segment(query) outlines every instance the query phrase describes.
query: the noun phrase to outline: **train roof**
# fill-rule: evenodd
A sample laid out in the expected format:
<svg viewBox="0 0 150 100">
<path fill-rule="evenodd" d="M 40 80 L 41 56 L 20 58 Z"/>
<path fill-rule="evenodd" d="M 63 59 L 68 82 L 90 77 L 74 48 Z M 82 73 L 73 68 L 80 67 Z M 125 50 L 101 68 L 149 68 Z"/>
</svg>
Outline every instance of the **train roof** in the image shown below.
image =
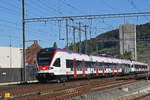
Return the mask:
<svg viewBox="0 0 150 100">
<path fill-rule="evenodd" d="M 47 50 L 45 49 L 50 50 L 57 50 L 69 52 L 74 52 L 72 50 L 66 49 L 56 48 L 53 47 L 49 48 L 44 48 L 41 50 Z"/>
<path fill-rule="evenodd" d="M 41 50 L 48 50 L 48 51 L 52 50 L 57 51 L 55 50 L 62 51 L 68 53 L 77 54 L 90 56 L 99 57 L 104 57 L 102 58 L 107 59 L 120 60 L 122 62 L 126 63 L 130 61 L 129 59 L 122 59 L 109 57 L 96 55 L 86 54 L 82 53 L 78 53 L 68 49 L 64 49 L 56 48 L 50 47 L 52 48 L 45 48 Z"/>
<path fill-rule="evenodd" d="M 140 65 L 149 65 L 146 63 L 136 61 L 132 61 L 132 63 Z"/>
<path fill-rule="evenodd" d="M 110 59 L 122 61 L 120 62 L 125 63 L 130 63 L 128 62 L 132 61 L 132 63 L 136 64 L 140 64 L 141 66 L 141 64 L 148 65 L 146 63 L 135 61 L 129 60 L 131 59 L 122 59 L 118 58 L 108 57 L 96 55 L 92 55 L 88 54 L 78 53 L 68 49 L 64 49 L 51 47 L 52 48 L 44 48 L 41 50 L 48 50 L 48 51 L 52 50 L 56 51 L 56 50 L 65 52 L 70 53 L 77 54 L 90 56 L 101 57 Z"/>
</svg>

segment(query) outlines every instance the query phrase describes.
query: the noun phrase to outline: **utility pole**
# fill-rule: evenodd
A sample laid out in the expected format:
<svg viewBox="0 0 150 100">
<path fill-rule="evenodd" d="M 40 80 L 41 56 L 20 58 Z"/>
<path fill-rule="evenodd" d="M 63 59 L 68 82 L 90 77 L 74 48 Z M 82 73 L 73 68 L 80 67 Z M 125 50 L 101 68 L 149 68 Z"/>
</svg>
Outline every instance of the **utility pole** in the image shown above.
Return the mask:
<svg viewBox="0 0 150 100">
<path fill-rule="evenodd" d="M 97 39 L 98 38 L 97 36 L 95 42 L 96 40 L 96 52 L 98 55 L 98 46 L 97 42 L 98 44 Z"/>
<path fill-rule="evenodd" d="M 73 27 L 73 40 L 74 42 L 73 51 L 77 52 L 76 51 L 76 47 L 75 34 L 75 27 Z"/>
<path fill-rule="evenodd" d="M 25 62 L 26 64 L 25 54 L 26 56 L 25 49 L 25 8 L 24 3 L 25 5 L 24 1 L 26 0 L 22 0 L 22 30 L 23 34 L 22 32 L 23 38 L 23 42 L 22 40 L 23 44 L 23 72 L 22 70 L 23 73 L 22 78 L 23 80 L 21 81 L 26 82 L 26 67 Z"/>
<path fill-rule="evenodd" d="M 89 19 L 89 28 L 90 40 L 91 40 L 92 36 L 92 19 Z M 91 52 L 92 50 L 92 48 L 90 48 L 89 47 L 88 52 Z M 92 42 L 93 41 L 89 41 L 90 46 L 92 43 Z"/>
<path fill-rule="evenodd" d="M 85 28 L 85 53 L 87 53 L 87 45 L 88 47 L 87 42 L 87 25 L 82 26 Z"/>
<path fill-rule="evenodd" d="M 81 23 L 79 21 L 79 53 L 81 53 Z"/>
<path fill-rule="evenodd" d="M 73 50 L 76 51 L 75 47 L 76 49 L 76 45 L 75 42 L 76 44 L 75 38 L 76 40 L 75 35 L 75 30 L 79 30 L 79 43 L 80 41 L 79 48 L 79 52 L 81 52 L 81 48 L 80 50 L 81 46 L 81 31 L 85 32 L 84 31 L 86 30 L 81 29 L 81 23 L 80 22 L 76 24 L 79 24 L 79 27 L 74 26 L 74 23 L 72 19 L 73 25 L 69 25 L 67 26 L 73 28 L 73 39 L 74 43 Z"/>
<path fill-rule="evenodd" d="M 68 19 L 66 19 L 66 44 L 67 42 L 66 46 L 68 50 Z"/>
<path fill-rule="evenodd" d="M 10 68 L 12 68 L 12 46 L 11 39 L 11 35 L 9 35 L 10 41 L 10 46 L 9 44 L 10 48 Z"/>
<path fill-rule="evenodd" d="M 92 19 L 90 19 L 89 24 L 89 28 L 90 38 L 91 40 L 92 35 L 91 37 L 92 33 Z"/>
<path fill-rule="evenodd" d="M 95 37 L 96 48 L 96 52 L 98 55 L 98 43 L 97 38 L 99 37 Z M 95 26 L 95 34 L 97 34 L 97 28 Z"/>
</svg>

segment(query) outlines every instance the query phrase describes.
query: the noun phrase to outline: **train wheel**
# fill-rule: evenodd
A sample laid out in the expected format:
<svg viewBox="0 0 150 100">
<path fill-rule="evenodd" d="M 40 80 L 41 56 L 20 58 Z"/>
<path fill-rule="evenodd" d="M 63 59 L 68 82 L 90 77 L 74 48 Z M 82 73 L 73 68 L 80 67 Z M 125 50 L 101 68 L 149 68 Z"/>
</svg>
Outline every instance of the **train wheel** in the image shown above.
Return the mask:
<svg viewBox="0 0 150 100">
<path fill-rule="evenodd" d="M 60 78 L 61 82 L 66 82 L 68 80 L 67 77 L 64 76 Z"/>
<path fill-rule="evenodd" d="M 89 73 L 86 78 L 89 80 L 90 78 L 91 80 L 91 75 Z"/>
<path fill-rule="evenodd" d="M 47 83 L 47 80 L 37 80 L 41 83 Z"/>
<path fill-rule="evenodd" d="M 56 83 L 61 83 L 65 82 L 65 78 L 63 77 L 59 77 L 56 81 L 58 82 Z"/>
<path fill-rule="evenodd" d="M 68 81 L 68 77 L 64 77 L 64 82 L 67 82 Z"/>
<path fill-rule="evenodd" d="M 60 79 L 57 79 L 56 81 L 57 83 L 61 83 Z"/>
</svg>

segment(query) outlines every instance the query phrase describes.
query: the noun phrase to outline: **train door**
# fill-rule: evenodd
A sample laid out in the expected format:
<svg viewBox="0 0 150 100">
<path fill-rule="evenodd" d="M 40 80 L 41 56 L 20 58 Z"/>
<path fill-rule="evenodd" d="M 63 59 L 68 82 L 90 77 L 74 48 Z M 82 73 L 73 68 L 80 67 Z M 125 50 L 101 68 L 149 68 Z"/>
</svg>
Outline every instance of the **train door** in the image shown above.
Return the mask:
<svg viewBox="0 0 150 100">
<path fill-rule="evenodd" d="M 127 64 L 124 64 L 124 72 L 126 75 L 127 71 Z"/>
<path fill-rule="evenodd" d="M 90 57 L 89 65 L 90 69 L 90 74 L 92 75 L 94 72 L 94 66 L 92 61 L 93 61 L 92 57 Z"/>
<path fill-rule="evenodd" d="M 127 73 L 130 73 L 130 64 L 127 64 Z"/>
<path fill-rule="evenodd" d="M 119 64 L 117 63 L 116 65 L 117 75 L 119 75 Z"/>
<path fill-rule="evenodd" d="M 120 64 L 122 71 L 123 75 L 125 72 L 125 68 L 124 64 Z"/>
<path fill-rule="evenodd" d="M 130 72 L 133 72 L 133 66 L 134 65 L 130 64 Z"/>
<path fill-rule="evenodd" d="M 60 58 L 56 58 L 52 66 L 54 66 L 50 69 L 54 70 L 52 71 L 56 73 L 54 74 L 63 74 L 63 71 L 60 70 L 63 69 L 62 66 L 62 59 Z"/>
<path fill-rule="evenodd" d="M 60 61 L 61 64 L 60 71 L 63 75 L 66 75 L 66 72 L 68 72 L 66 68 L 66 61 L 63 57 L 59 57 L 61 58 Z"/>
</svg>

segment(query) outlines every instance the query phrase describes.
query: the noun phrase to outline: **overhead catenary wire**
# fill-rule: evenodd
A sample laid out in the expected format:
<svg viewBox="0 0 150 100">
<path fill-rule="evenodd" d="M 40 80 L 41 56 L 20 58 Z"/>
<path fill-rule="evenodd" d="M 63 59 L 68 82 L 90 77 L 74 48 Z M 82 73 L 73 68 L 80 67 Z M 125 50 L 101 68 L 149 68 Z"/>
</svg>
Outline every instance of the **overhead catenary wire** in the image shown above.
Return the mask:
<svg viewBox="0 0 150 100">
<path fill-rule="evenodd" d="M 63 3 L 74 10 L 80 13 L 83 13 L 81 10 L 68 3 L 67 4 L 66 0 L 61 0 L 62 4 Z"/>
<path fill-rule="evenodd" d="M 8 29 L 7 27 L 7 32 L 10 28 L 11 29 L 15 29 L 14 28 L 19 31 L 23 30 L 22 29 L 22 27 L 20 26 L 16 27 L 18 26 L 8 25 L 10 24 L 6 25 L 5 24 L 2 26 L 9 27 L 9 29 Z M 42 32 L 30 30 L 27 30 L 27 33 L 31 33 L 29 34 L 34 33 L 39 33 L 37 34 L 32 34 L 32 36 L 39 38 L 42 36 L 38 34 L 41 34 Z M 12 30 L 9 31 L 12 33 Z M 21 38 L 21 34 L 20 37 L 18 38 Z M 13 34 L 12 36 L 14 36 Z M 0 25 L 1 25 L 1 24 L 0 23 Z M 13 33 L 14 33 L 14 32 L 13 31 Z M 17 36 L 18 36 L 18 35 L 17 34 Z M 53 37 L 54 37 L 54 36 L 53 35 Z"/>
<path fill-rule="evenodd" d="M 76 20 L 80 20 L 95 19 L 110 18 L 115 18 L 130 17 L 135 17 L 140 16 L 138 17 L 143 16 L 150 16 L 150 12 L 141 12 L 139 13 L 126 13 L 112 14 L 108 14 L 94 15 L 89 15 L 75 16 L 71 16 L 57 17 L 46 17 L 40 18 L 42 17 L 38 18 L 29 18 L 24 20 L 27 22 L 38 22 L 49 21 L 53 21 L 64 20 L 69 19 L 70 20 L 71 19 Z"/>
<path fill-rule="evenodd" d="M 42 5 L 40 6 L 39 8 L 41 8 L 41 7 L 42 6 L 44 6 L 44 5 L 47 7 L 43 7 L 42 8 L 40 11 L 45 9 L 46 8 L 48 9 L 50 7 L 46 6 L 47 5 L 43 4 L 46 2 L 44 1 L 38 2 L 37 1 L 38 5 Z M 47 13 L 45 13 L 41 12 L 43 13 L 40 15 L 45 14 Z M 43 3 L 40 3 L 43 2 L 45 2 Z M 66 0 L 62 0 L 64 1 Z M 72 9 L 74 9 L 73 7 Z M 34 15 L 33 13 L 32 15 Z M 36 5 L 36 4 L 35 3 L 35 5 Z M 57 10 L 57 9 L 56 8 L 56 10 Z M 76 11 L 77 11 L 77 10 L 76 9 Z M 81 11 L 81 10 L 80 9 L 80 11 Z M 31 12 L 32 12 L 32 11 L 31 10 Z M 33 12 L 34 14 L 34 11 Z M 45 12 L 45 11 L 44 10 L 44 12 Z M 58 12 L 58 14 L 59 14 L 59 13 Z M 49 14 L 47 14 L 47 15 L 48 15 Z M 62 26 L 63 26 L 63 25 L 62 24 Z"/>
<path fill-rule="evenodd" d="M 28 15 L 32 16 L 37 15 L 37 16 L 41 16 L 51 14 L 49 12 L 50 8 L 49 10 L 47 7 L 46 8 L 44 4 L 43 6 L 43 1 L 35 2 L 32 0 L 29 1 L 33 3 L 25 2 L 25 4 L 27 7 L 26 8 L 26 12 L 30 12 L 31 13 L 26 13 L 26 15 L 27 15 L 30 16 Z M 40 10 L 40 14 L 39 12 Z M 48 10 L 45 10 L 46 9 Z M 34 14 L 35 15 L 33 15 L 33 14 Z"/>
<path fill-rule="evenodd" d="M 133 8 L 139 12 L 141 12 L 141 11 L 136 5 L 133 0 L 128 0 Z M 144 18 L 148 21 L 150 21 L 150 19 L 148 17 L 144 16 Z"/>
<path fill-rule="evenodd" d="M 117 10 L 114 8 L 104 0 L 102 0 L 103 3 L 111 9 L 113 10 Z"/>
<path fill-rule="evenodd" d="M 16 10 L 15 8 L 16 11 L 21 12 L 20 10 L 21 8 L 22 7 L 17 4 L 11 4 L 14 2 L 4 2 L 8 0 L 1 0 L 0 2 L 3 2 L 3 4 L 7 3 L 6 4 L 10 6 L 8 7 L 12 6 L 10 7 L 17 8 Z M 15 3 L 19 2 L 20 1 L 16 1 Z"/>
<path fill-rule="evenodd" d="M 60 11 L 58 11 L 58 10 L 54 8 L 49 6 L 50 5 L 46 5 L 48 4 L 46 3 L 42 0 L 38 0 L 41 1 L 39 2 L 50 9 L 48 10 L 53 10 L 55 14 L 59 15 L 57 14 L 62 15 L 64 13 Z"/>
<path fill-rule="evenodd" d="M 40 15 L 45 15 L 46 13 L 46 16 L 48 12 L 45 10 L 40 9 L 43 8 L 41 6 L 37 7 L 33 1 L 31 0 L 32 4 L 31 4 L 27 2 L 24 4 L 29 7 L 26 8 L 26 16 L 27 15 L 33 14 L 32 15 L 34 14 L 39 16 Z M 27 14 L 28 11 L 33 11 L 29 14 L 28 12 Z M 39 14 L 39 12 L 40 12 L 40 13 Z"/>
<path fill-rule="evenodd" d="M 4 10 L 2 11 L 7 11 L 4 13 L 8 12 L 10 13 L 6 13 L 12 16 L 15 16 L 13 15 L 18 16 L 20 14 L 14 10 L 10 9 L 9 8 L 0 6 L 0 9 Z"/>
<path fill-rule="evenodd" d="M 13 22 L 9 20 L 1 19 L 0 20 L 1 22 L 10 23 L 8 24 L 18 25 L 18 26 L 22 23 Z"/>
<path fill-rule="evenodd" d="M 15 15 L 17 15 L 21 14 L 21 11 L 20 11 L 16 9 L 10 9 L 10 5 L 8 4 L 6 5 L 9 5 L 9 9 L 7 6 L 3 5 L 5 3 L 0 3 L 0 9 L 6 10 L 6 11 Z M 0 2 L 4 2 L 2 1 L 0 1 Z"/>
<path fill-rule="evenodd" d="M 34 38 L 38 38 L 41 39 L 41 36 L 44 36 L 39 34 L 43 34 L 43 33 L 49 33 L 49 34 L 46 35 L 46 34 L 44 35 L 45 38 L 44 39 L 47 38 L 46 40 L 49 40 L 50 43 L 50 40 L 52 40 L 55 37 L 55 38 L 58 37 L 59 38 L 59 35 L 58 34 L 59 32 L 56 32 L 56 33 L 51 33 L 51 35 L 50 35 L 51 39 L 49 38 L 49 36 L 48 36 L 50 34 L 49 31 L 48 32 L 40 31 L 40 30 L 33 32 L 33 30 L 30 30 L 32 33 L 38 33 L 38 34 L 32 34 L 32 36 L 34 36 Z M 54 24 L 54 26 L 58 26 L 58 22 L 56 24 L 53 23 Z M 61 32 L 62 32 L 62 27 L 61 27 Z M 41 29 L 40 27 L 39 29 Z M 61 36 L 60 38 L 62 38 Z M 59 31 L 59 29 L 58 30 Z M 52 23 L 51 24 L 52 24 Z M 62 26 L 62 25 L 61 25 Z M 58 27 L 59 28 L 59 27 Z M 28 32 L 27 32 L 28 33 Z M 31 35 L 31 34 L 30 35 Z"/>
</svg>

